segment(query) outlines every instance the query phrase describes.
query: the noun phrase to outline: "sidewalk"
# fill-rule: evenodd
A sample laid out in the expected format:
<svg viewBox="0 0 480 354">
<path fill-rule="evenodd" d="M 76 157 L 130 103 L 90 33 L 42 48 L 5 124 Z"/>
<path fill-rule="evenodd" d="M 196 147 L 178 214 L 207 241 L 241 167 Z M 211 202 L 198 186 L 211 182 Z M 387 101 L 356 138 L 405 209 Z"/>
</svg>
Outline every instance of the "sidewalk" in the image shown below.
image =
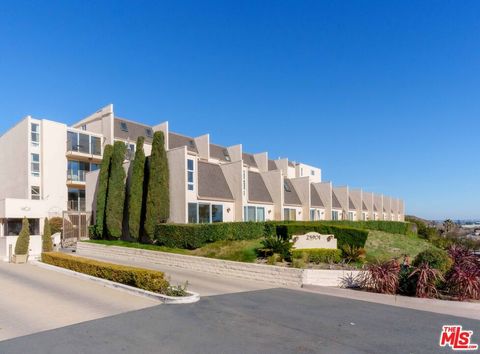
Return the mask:
<svg viewBox="0 0 480 354">
<path fill-rule="evenodd" d="M 436 313 L 468 318 L 478 320 L 480 320 L 480 302 L 468 302 L 450 301 L 434 299 L 426 299 L 396 295 L 390 295 L 380 294 L 356 290 L 346 289 L 331 287 L 325 287 L 308 285 L 304 285 L 302 289 L 304 291 L 339 297 L 376 303 Z"/>
</svg>

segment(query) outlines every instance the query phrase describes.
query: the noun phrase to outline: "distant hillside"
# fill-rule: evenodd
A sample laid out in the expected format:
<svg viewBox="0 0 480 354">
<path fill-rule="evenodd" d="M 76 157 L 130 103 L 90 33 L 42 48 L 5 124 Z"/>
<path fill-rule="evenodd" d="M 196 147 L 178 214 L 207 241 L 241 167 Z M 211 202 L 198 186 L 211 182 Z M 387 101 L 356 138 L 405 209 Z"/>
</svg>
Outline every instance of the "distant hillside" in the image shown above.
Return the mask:
<svg viewBox="0 0 480 354">
<path fill-rule="evenodd" d="M 430 225 L 434 223 L 433 221 L 425 219 L 412 215 L 406 215 L 405 217 L 405 221 L 413 222 L 418 221 L 423 222 L 425 224 Z"/>
</svg>

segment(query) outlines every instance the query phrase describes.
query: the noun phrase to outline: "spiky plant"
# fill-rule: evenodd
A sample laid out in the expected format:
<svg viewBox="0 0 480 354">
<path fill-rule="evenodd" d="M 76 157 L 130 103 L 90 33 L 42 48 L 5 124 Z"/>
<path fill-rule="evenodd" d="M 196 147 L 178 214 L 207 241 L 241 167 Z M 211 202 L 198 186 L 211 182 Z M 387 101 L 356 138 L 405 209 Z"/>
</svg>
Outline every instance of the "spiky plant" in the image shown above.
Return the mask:
<svg viewBox="0 0 480 354">
<path fill-rule="evenodd" d="M 372 291 L 379 293 L 388 294 L 395 294 L 397 291 L 399 283 L 399 277 L 400 267 L 399 263 L 395 260 L 391 260 L 385 262 L 370 264 L 367 268 L 368 273 L 367 278 L 366 284 L 368 288 Z"/>
<path fill-rule="evenodd" d="M 348 244 L 346 244 L 341 248 L 342 250 L 343 257 L 347 263 L 363 261 L 364 260 L 366 256 L 366 252 L 364 248 L 363 248 Z"/>
<path fill-rule="evenodd" d="M 438 291 L 436 285 L 439 281 L 443 281 L 444 279 L 441 273 L 438 269 L 432 268 L 429 264 L 425 262 L 414 268 L 414 269 L 409 276 L 409 278 L 416 278 L 416 296 L 422 298 L 432 298 L 438 296 Z"/>
</svg>

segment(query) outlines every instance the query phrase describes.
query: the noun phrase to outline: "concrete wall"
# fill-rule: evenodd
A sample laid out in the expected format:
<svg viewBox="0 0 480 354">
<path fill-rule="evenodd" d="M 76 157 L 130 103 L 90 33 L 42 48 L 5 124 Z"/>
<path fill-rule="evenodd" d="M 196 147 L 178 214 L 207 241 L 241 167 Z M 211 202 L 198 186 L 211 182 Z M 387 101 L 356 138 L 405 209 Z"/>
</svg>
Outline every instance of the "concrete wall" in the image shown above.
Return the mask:
<svg viewBox="0 0 480 354">
<path fill-rule="evenodd" d="M 314 183 L 313 185 L 316 189 L 325 205 L 325 220 L 331 220 L 332 202 L 332 183 L 330 182 L 323 182 L 319 183 Z"/>
<path fill-rule="evenodd" d="M 8 197 L 13 198 L 29 198 L 30 155 L 29 153 L 30 141 L 29 137 L 30 131 L 30 117 L 26 117 L 9 130 L 3 134 L 0 138 L 0 200 Z"/>
<path fill-rule="evenodd" d="M 303 285 L 313 285 L 322 286 L 337 287 L 341 286 L 342 278 L 350 274 L 356 276 L 361 273 L 361 271 L 343 270 L 331 270 L 309 269 L 304 269 L 303 274 L 302 281 Z"/>
<path fill-rule="evenodd" d="M 220 165 L 220 166 L 225 177 L 228 185 L 235 201 L 234 206 L 234 221 L 243 221 L 243 210 L 242 179 L 242 175 L 243 163 L 241 159 L 239 161 L 224 164 Z"/>
<path fill-rule="evenodd" d="M 114 119 L 114 113 L 113 104 L 109 104 L 92 114 L 71 126 L 74 128 L 79 129 L 84 125 L 86 125 L 86 131 L 104 135 L 104 140 L 101 145 L 104 146 L 107 144 L 113 144 L 114 140 L 114 127 L 113 123 Z"/>
<path fill-rule="evenodd" d="M 296 177 L 310 177 L 311 181 L 317 183 L 321 182 L 321 169 L 308 165 L 302 163 L 298 163 L 295 167 L 296 173 Z"/>
<path fill-rule="evenodd" d="M 187 223 L 187 198 L 186 194 L 187 188 L 187 176 L 186 172 L 187 166 L 187 149 L 185 146 L 167 151 L 168 164 L 169 168 L 170 176 L 169 182 L 170 186 L 170 222 L 179 223 Z M 198 181 L 194 187 L 198 188 Z"/>
<path fill-rule="evenodd" d="M 310 217 L 310 204 L 311 200 L 310 195 L 311 190 L 310 189 L 310 177 L 306 176 L 307 177 L 302 177 L 291 179 L 293 185 L 302 204 L 302 220 L 308 221 Z"/>
<path fill-rule="evenodd" d="M 201 136 L 194 138 L 195 143 L 197 147 L 199 158 L 206 160 L 210 159 L 210 143 L 209 134 L 206 134 Z"/>
<path fill-rule="evenodd" d="M 356 220 L 361 221 L 363 213 L 362 208 L 362 190 L 360 189 L 350 189 L 349 192 L 349 196 L 355 206 Z"/>
<path fill-rule="evenodd" d="M 266 152 L 262 152 L 264 153 L 258 153 L 253 155 L 254 158 L 260 172 L 268 172 L 268 153 Z"/>
<path fill-rule="evenodd" d="M 389 221 L 392 220 L 391 207 L 391 198 L 387 196 L 384 196 L 383 199 L 384 209 L 386 210 L 385 213 L 385 220 Z"/>
<path fill-rule="evenodd" d="M 348 186 L 344 186 L 340 187 L 333 187 L 333 191 L 336 195 L 341 206 L 342 212 L 342 220 L 346 220 L 348 219 L 349 201 L 349 190 Z"/>
<path fill-rule="evenodd" d="M 283 178 L 281 169 L 272 171 L 261 173 L 261 175 L 270 194 L 274 203 L 274 217 L 273 215 L 274 220 L 283 220 Z"/>
<path fill-rule="evenodd" d="M 5 262 L 9 262 L 11 257 L 14 253 L 15 246 L 18 238 L 18 236 L 6 236 L 4 237 L 0 237 L 0 260 Z M 42 239 L 40 235 L 30 235 L 29 252 L 29 260 L 41 258 L 40 257 L 42 250 Z"/>
<path fill-rule="evenodd" d="M 243 159 L 242 152 L 242 145 L 240 144 L 232 146 L 228 147 L 227 146 L 227 150 L 231 160 L 231 162 L 235 162 L 240 161 Z"/>
<path fill-rule="evenodd" d="M 366 206 L 368 211 L 368 220 L 373 220 L 373 208 L 374 200 L 373 193 L 363 191 L 362 196 L 363 202 Z"/>
<path fill-rule="evenodd" d="M 377 216 L 376 220 L 383 220 L 383 196 L 379 194 L 373 194 L 374 207 L 378 210 L 373 212 L 377 214 Z"/>
</svg>

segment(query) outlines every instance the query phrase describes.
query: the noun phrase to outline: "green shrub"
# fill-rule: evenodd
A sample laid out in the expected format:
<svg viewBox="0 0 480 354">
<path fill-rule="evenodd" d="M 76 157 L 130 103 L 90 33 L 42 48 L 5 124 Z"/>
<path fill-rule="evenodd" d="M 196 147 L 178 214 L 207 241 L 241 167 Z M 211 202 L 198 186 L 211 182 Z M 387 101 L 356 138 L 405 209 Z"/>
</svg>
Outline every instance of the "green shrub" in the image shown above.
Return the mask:
<svg viewBox="0 0 480 354">
<path fill-rule="evenodd" d="M 15 246 L 15 254 L 18 255 L 27 255 L 29 251 L 30 234 L 29 231 L 29 223 L 28 219 L 24 217 L 22 223 L 22 227 Z"/>
<path fill-rule="evenodd" d="M 146 203 L 146 213 L 144 227 L 146 236 L 151 240 L 154 237 L 156 224 L 167 223 L 169 216 L 170 201 L 169 196 L 169 170 L 167 157 L 164 144 L 164 134 L 160 131 L 154 133 L 152 148 L 152 152 L 149 160 L 148 187 Z"/>
<path fill-rule="evenodd" d="M 263 253 L 264 256 L 268 256 L 274 254 L 278 254 L 281 260 L 290 260 L 290 255 L 292 244 L 289 240 L 286 240 L 278 236 L 267 236 L 262 241 L 262 247 L 258 252 Z"/>
<path fill-rule="evenodd" d="M 110 239 L 119 239 L 122 235 L 123 216 L 125 200 L 125 182 L 126 174 L 123 165 L 125 159 L 126 147 L 124 143 L 120 141 L 115 141 L 111 161 L 110 174 L 108 184 L 108 190 L 106 211 L 105 213 L 107 229 L 107 234 Z"/>
<path fill-rule="evenodd" d="M 53 217 L 49 219 L 49 223 L 51 231 L 52 236 L 53 235 L 57 233 L 62 231 L 63 225 L 63 218 L 61 217 Z"/>
<path fill-rule="evenodd" d="M 320 248 L 316 249 L 308 249 L 292 250 L 292 259 L 302 259 L 309 263 L 313 263 L 317 264 L 322 263 L 339 263 L 341 260 L 341 249 L 323 249 Z"/>
<path fill-rule="evenodd" d="M 99 175 L 97 192 L 95 226 L 96 226 L 93 231 L 95 232 L 94 236 L 97 238 L 104 238 L 105 230 L 105 214 L 107 202 L 108 188 L 109 177 L 110 173 L 111 159 L 113 151 L 113 145 L 106 145 L 104 149 L 102 162 L 101 165 Z"/>
<path fill-rule="evenodd" d="M 361 248 L 364 248 L 368 235 L 368 231 L 349 227 L 331 225 L 314 222 L 311 223 L 307 222 L 300 223 L 296 222 L 294 223 L 285 223 L 276 225 L 277 234 L 285 239 L 291 239 L 293 235 L 299 235 L 314 231 L 323 234 L 333 234 L 337 240 L 338 247 L 340 248 L 347 244 Z"/>
<path fill-rule="evenodd" d="M 439 270 L 442 274 L 449 270 L 453 263 L 446 251 L 439 249 L 432 248 L 421 252 L 414 258 L 413 265 L 418 268 L 422 263 L 427 263 L 430 267 Z"/>
<path fill-rule="evenodd" d="M 157 271 L 108 263 L 79 257 L 57 252 L 49 252 L 47 253 L 42 253 L 42 262 L 67 269 L 123 284 L 158 293 L 167 294 L 169 290 L 169 282 L 164 279 L 164 273 Z"/>
<path fill-rule="evenodd" d="M 223 240 L 248 240 L 261 238 L 264 233 L 264 223 L 246 222 L 233 222 L 229 223 L 195 224 L 157 224 L 154 236 L 157 244 L 172 248 L 195 249 L 203 246 L 208 243 Z"/>
<path fill-rule="evenodd" d="M 140 237 L 141 228 L 142 206 L 144 187 L 145 154 L 143 149 L 144 141 L 144 137 L 138 137 L 135 154 L 135 158 L 133 162 L 132 173 L 129 183 L 128 218 L 129 232 L 131 239 L 138 241 Z"/>
<path fill-rule="evenodd" d="M 44 229 L 42 237 L 42 252 L 51 252 L 53 249 L 53 245 L 51 237 L 51 231 L 50 224 L 48 218 L 45 218 L 44 225 Z"/>
</svg>

